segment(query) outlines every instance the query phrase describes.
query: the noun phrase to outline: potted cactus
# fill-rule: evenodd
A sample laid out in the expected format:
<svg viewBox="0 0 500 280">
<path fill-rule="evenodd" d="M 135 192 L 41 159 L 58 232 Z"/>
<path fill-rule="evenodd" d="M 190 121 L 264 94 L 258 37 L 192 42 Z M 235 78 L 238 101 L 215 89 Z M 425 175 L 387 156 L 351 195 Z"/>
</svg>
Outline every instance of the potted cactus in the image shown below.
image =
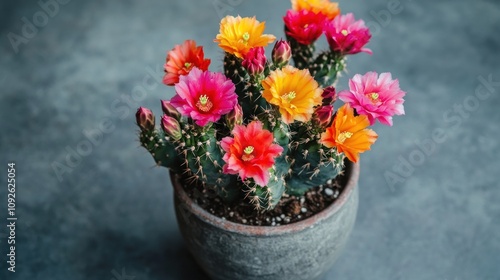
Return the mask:
<svg viewBox="0 0 500 280">
<path fill-rule="evenodd" d="M 163 82 L 175 88 L 175 97 L 161 101 L 163 115 L 158 129 L 152 111 L 142 107 L 137 110 L 136 120 L 140 130 L 140 142 L 151 154 L 158 166 L 169 168 L 174 188 L 177 219 L 188 248 L 202 268 L 214 279 L 315 279 L 329 269 L 345 243 L 354 223 L 357 206 L 357 181 L 359 174 L 359 154 L 370 149 L 378 136 L 369 126 L 377 122 L 392 126 L 392 116 L 404 114 L 403 101 L 404 93 L 390 73 L 355 75 L 349 82 L 349 88 L 337 93 L 336 80 L 345 69 L 347 56 L 362 52 L 371 53 L 365 46 L 372 36 L 362 20 L 355 20 L 352 14 L 341 15 L 337 4 L 326 0 L 292 0 L 292 7 L 284 17 L 286 40 L 277 40 L 268 60 L 264 48 L 276 40 L 275 36 L 264 33 L 265 24 L 254 17 L 227 16 L 220 21 L 220 32 L 214 40 L 224 52 L 223 72 L 208 71 L 211 60 L 204 57 L 203 48 L 190 39 L 168 51 Z M 330 46 L 326 51 L 315 52 L 315 41 L 324 34 Z"/>
</svg>

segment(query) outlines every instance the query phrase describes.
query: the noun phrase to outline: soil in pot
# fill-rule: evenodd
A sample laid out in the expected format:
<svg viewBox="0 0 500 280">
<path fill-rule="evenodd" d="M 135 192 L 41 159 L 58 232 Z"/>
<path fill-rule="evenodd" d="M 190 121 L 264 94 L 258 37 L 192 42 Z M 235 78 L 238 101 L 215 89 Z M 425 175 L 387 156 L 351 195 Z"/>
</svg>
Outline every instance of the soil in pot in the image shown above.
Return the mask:
<svg viewBox="0 0 500 280">
<path fill-rule="evenodd" d="M 343 189 L 346 180 L 345 176 L 339 175 L 334 179 L 327 182 L 327 184 L 313 188 L 307 192 L 302 196 L 292 196 L 284 194 L 277 206 L 273 210 L 263 211 L 256 211 L 254 207 L 246 200 L 242 200 L 237 204 L 227 205 L 211 191 L 206 189 L 201 186 L 189 186 L 185 183 L 184 188 L 189 197 L 208 212 L 223 219 L 242 224 L 262 226 L 276 226 L 298 222 L 314 215 L 320 212 L 333 203 L 339 196 Z"/>
</svg>

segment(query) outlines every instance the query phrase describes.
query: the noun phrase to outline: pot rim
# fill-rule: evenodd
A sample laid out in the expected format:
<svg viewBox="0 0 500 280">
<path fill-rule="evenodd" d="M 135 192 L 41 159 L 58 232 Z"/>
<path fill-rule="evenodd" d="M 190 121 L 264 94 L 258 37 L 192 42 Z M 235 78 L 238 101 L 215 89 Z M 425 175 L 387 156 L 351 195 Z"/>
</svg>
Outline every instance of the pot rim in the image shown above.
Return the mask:
<svg viewBox="0 0 500 280">
<path fill-rule="evenodd" d="M 174 188 L 174 193 L 177 197 L 184 208 L 192 213 L 205 222 L 223 230 L 249 236 L 272 236 L 299 232 L 307 228 L 313 227 L 318 223 L 332 216 L 344 205 L 355 189 L 358 182 L 360 171 L 360 164 L 351 162 L 347 160 L 345 170 L 347 178 L 346 186 L 337 199 L 329 206 L 320 212 L 308 218 L 301 221 L 279 226 L 260 226 L 246 225 L 237 223 L 223 219 L 208 212 L 192 200 L 183 189 L 175 173 L 170 172 L 171 181 Z"/>
</svg>

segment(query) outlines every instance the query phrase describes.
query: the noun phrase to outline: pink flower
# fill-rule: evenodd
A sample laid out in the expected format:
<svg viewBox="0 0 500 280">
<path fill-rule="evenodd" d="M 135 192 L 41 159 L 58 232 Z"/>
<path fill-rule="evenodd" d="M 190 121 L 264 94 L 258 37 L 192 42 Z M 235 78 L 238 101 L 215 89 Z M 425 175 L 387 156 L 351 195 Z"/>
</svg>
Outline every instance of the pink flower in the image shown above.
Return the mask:
<svg viewBox="0 0 500 280">
<path fill-rule="evenodd" d="M 304 10 L 296 11 L 292 10 L 288 10 L 286 15 L 283 19 L 286 27 L 286 34 L 294 39 L 301 44 L 305 45 L 309 45 L 313 43 L 322 35 L 325 24 L 327 20 L 326 16 L 321 13 L 315 13 L 310 11 Z"/>
<path fill-rule="evenodd" d="M 228 113 L 233 109 L 237 102 L 237 96 L 234 84 L 221 73 L 215 73 L 207 71 L 204 72 L 197 68 L 193 68 L 187 75 L 181 76 L 179 82 L 175 86 L 176 95 L 171 99 L 171 103 L 182 115 L 190 117 L 200 126 L 204 126 L 209 122 L 215 122 L 219 120 L 221 116 Z"/>
<path fill-rule="evenodd" d="M 226 163 L 223 167 L 223 172 L 227 174 L 239 174 L 242 180 L 250 177 L 254 179 L 255 183 L 261 186 L 267 186 L 270 176 L 269 169 L 275 164 L 275 157 L 279 155 L 284 149 L 278 144 L 273 144 L 273 135 L 270 131 L 263 129 L 261 121 L 252 121 L 247 127 L 240 125 L 236 125 L 232 132 L 234 137 L 226 137 L 221 140 L 221 146 L 225 152 L 223 159 Z"/>
<path fill-rule="evenodd" d="M 248 52 L 245 56 L 244 60 L 242 61 L 242 65 L 247 71 L 250 75 L 257 75 L 263 73 L 265 68 L 266 62 L 265 50 L 264 47 L 255 47 L 251 49 Z"/>
<path fill-rule="evenodd" d="M 391 73 L 381 73 L 380 78 L 376 72 L 369 72 L 362 76 L 357 73 L 349 82 L 349 90 L 345 90 L 339 93 L 339 99 L 349 104 L 355 109 L 358 114 L 367 116 L 372 126 L 377 118 L 383 124 L 390 126 L 393 124 L 392 119 L 392 115 L 404 115 L 403 98 L 406 93 L 400 89 L 398 80 L 392 80 Z"/>
<path fill-rule="evenodd" d="M 367 48 L 363 48 L 369 41 L 371 37 L 370 31 L 365 25 L 363 20 L 356 21 L 352 13 L 349 13 L 345 15 L 340 15 L 333 19 L 326 27 L 325 33 L 327 38 L 328 43 L 332 51 L 340 53 L 344 55 L 349 54 L 355 54 L 361 52 L 372 54 L 371 50 Z"/>
</svg>

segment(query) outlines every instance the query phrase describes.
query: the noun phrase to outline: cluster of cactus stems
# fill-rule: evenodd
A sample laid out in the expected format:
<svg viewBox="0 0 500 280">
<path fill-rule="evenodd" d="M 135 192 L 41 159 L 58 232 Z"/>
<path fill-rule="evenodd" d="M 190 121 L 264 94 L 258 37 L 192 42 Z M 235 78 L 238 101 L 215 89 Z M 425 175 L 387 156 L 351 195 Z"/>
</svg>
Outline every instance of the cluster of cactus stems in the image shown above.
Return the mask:
<svg viewBox="0 0 500 280">
<path fill-rule="evenodd" d="M 320 143 L 319 138 L 325 127 L 331 124 L 333 116 L 327 113 L 323 116 L 315 113 L 310 121 L 287 124 L 283 122 L 278 111 L 261 96 L 262 88 L 261 81 L 272 71 L 284 67 L 292 60 L 298 69 L 308 69 L 320 86 L 331 91 L 339 75 L 345 69 L 345 56 L 329 50 L 315 55 L 314 44 L 302 45 L 289 36 L 288 41 L 279 40 L 274 47 L 271 61 L 267 61 L 263 64 L 264 68 L 256 71 L 243 66 L 241 59 L 232 54 L 226 53 L 224 57 L 224 73 L 235 85 L 241 112 L 234 111 L 224 116 L 217 122 L 201 127 L 188 118 L 184 117 L 167 101 L 162 101 L 162 110 L 164 114 L 159 128 L 155 126 L 155 118 L 152 112 L 145 108 L 139 108 L 136 115 L 140 131 L 139 141 L 152 155 L 158 166 L 163 166 L 180 175 L 186 184 L 201 185 L 205 188 L 213 190 L 221 199 L 230 204 L 243 198 L 260 210 L 268 210 L 275 207 L 284 193 L 299 196 L 314 187 L 324 184 L 343 171 L 344 155 L 333 148 L 327 148 Z M 246 124 L 253 120 L 259 120 L 265 128 L 273 133 L 274 141 L 283 148 L 283 152 L 275 159 L 275 163 L 270 172 L 270 180 L 266 186 L 260 186 L 250 178 L 242 180 L 236 175 L 223 173 L 223 159 L 224 151 L 219 143 L 223 137 L 228 136 L 235 125 Z M 335 102 L 334 93 L 330 96 L 323 95 L 323 106 Z"/>
<path fill-rule="evenodd" d="M 201 188 L 217 195 L 228 205 L 245 201 L 260 211 L 274 209 L 284 195 L 302 196 L 310 189 L 325 184 L 343 172 L 345 159 L 357 163 L 360 153 L 369 150 L 379 135 L 367 127 L 378 121 L 382 124 L 392 126 L 392 116 L 404 114 L 403 98 L 406 93 L 399 88 L 399 81 L 392 78 L 391 73 L 356 75 L 349 82 L 349 89 L 338 92 L 338 98 L 345 103 L 335 111 L 333 105 L 337 98 L 335 87 L 338 79 L 346 69 L 346 56 L 362 52 L 372 54 L 371 50 L 365 47 L 372 35 L 362 20 L 355 20 L 353 13 L 341 15 L 337 3 L 326 0 L 291 0 L 292 7 L 284 17 L 286 40 L 276 41 L 270 59 L 266 59 L 264 47 L 275 40 L 275 36 L 263 33 L 265 25 L 253 17 L 227 16 L 220 21 L 220 32 L 214 40 L 225 51 L 222 73 L 207 71 L 211 60 L 204 58 L 203 48 L 193 40 L 187 40 L 170 51 L 167 56 L 163 81 L 166 85 L 175 86 L 176 95 L 169 101 L 161 101 L 163 114 L 159 126 L 155 126 L 155 118 L 151 110 L 140 107 L 135 115 L 140 131 L 139 141 L 152 155 L 157 165 L 168 168 L 181 179 L 187 188 Z M 316 52 L 315 41 L 324 34 L 330 48 Z"/>
<path fill-rule="evenodd" d="M 221 199 L 230 204 L 243 198 L 260 210 L 268 210 L 275 207 L 284 193 L 300 196 L 313 187 L 324 184 L 329 180 L 336 177 L 343 169 L 344 155 L 333 148 L 327 148 L 320 143 L 319 138 L 325 127 L 331 124 L 333 116 L 327 113 L 323 116 L 316 114 L 307 122 L 284 123 L 278 111 L 261 96 L 262 88 L 261 82 L 271 71 L 285 67 L 292 58 L 295 66 L 301 69 L 309 69 L 310 73 L 321 86 L 330 90 L 345 67 L 345 58 L 340 54 L 328 50 L 315 56 L 314 45 L 302 45 L 289 36 L 288 41 L 279 40 L 274 47 L 271 61 L 265 61 L 263 71 L 249 71 L 249 67 L 244 67 L 241 59 L 232 54 L 226 53 L 223 61 L 224 73 L 235 85 L 241 112 L 232 112 L 224 116 L 217 122 L 201 127 L 179 113 L 168 101 L 162 101 L 163 115 L 160 128 L 155 127 L 154 114 L 150 110 L 140 107 L 136 115 L 140 130 L 140 142 L 152 155 L 158 166 L 166 167 L 183 178 L 187 184 L 200 184 L 216 193 Z M 259 120 L 265 128 L 273 133 L 275 142 L 283 148 L 283 152 L 275 159 L 275 163 L 270 172 L 270 180 L 266 186 L 260 186 L 251 179 L 242 180 L 236 175 L 223 173 L 223 158 L 224 152 L 220 144 L 222 138 L 229 135 L 235 125 L 248 123 L 253 120 Z M 333 88 L 333 95 L 323 97 L 323 105 L 329 105 L 335 101 Z"/>
</svg>

